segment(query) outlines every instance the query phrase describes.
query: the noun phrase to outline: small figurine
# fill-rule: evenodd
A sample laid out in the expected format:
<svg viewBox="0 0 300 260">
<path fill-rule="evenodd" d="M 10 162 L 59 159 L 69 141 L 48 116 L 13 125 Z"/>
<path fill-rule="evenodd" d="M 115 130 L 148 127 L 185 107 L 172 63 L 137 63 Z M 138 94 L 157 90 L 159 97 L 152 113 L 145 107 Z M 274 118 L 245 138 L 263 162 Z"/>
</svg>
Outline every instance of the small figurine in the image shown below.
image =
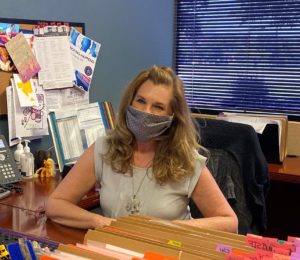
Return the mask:
<svg viewBox="0 0 300 260">
<path fill-rule="evenodd" d="M 0 247 L 0 259 L 3 260 L 9 260 L 10 258 L 9 254 L 5 246 L 6 245 L 1 244 Z"/>
<path fill-rule="evenodd" d="M 51 159 L 52 155 L 51 151 L 47 150 L 40 150 L 36 153 L 35 157 L 35 161 L 36 167 L 35 166 L 36 171 L 35 172 L 34 177 L 48 177 L 55 176 L 56 171 L 55 170 L 55 164 L 52 158 Z"/>
<path fill-rule="evenodd" d="M 54 162 L 51 158 L 47 158 L 49 159 L 43 161 L 43 166 L 36 170 L 35 175 L 35 177 L 48 177 L 55 176 L 55 166 Z"/>
</svg>

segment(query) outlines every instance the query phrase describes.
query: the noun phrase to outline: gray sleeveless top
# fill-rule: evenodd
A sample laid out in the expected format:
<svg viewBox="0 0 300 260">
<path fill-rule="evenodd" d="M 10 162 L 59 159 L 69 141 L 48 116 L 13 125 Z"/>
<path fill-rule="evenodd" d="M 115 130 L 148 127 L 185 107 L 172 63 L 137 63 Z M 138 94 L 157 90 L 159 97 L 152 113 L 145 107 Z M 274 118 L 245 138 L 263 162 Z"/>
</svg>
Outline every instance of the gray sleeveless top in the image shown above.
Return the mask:
<svg viewBox="0 0 300 260">
<path fill-rule="evenodd" d="M 171 220 L 178 219 L 187 219 L 191 218 L 190 212 L 188 207 L 189 199 L 196 185 L 203 168 L 205 167 L 206 158 L 200 155 L 195 151 L 197 158 L 195 162 L 195 170 L 193 175 L 180 182 L 169 182 L 164 185 L 160 185 L 156 182 L 152 173 L 152 169 L 133 167 L 133 177 L 128 174 L 122 174 L 114 172 L 109 165 L 102 161 L 101 155 L 105 150 L 105 137 L 102 136 L 97 139 L 95 143 L 94 157 L 95 161 L 95 172 L 97 181 L 100 183 L 100 198 L 101 214 L 106 217 L 115 218 L 132 214 L 126 210 L 126 206 L 135 193 L 140 203 L 140 214 Z"/>
</svg>

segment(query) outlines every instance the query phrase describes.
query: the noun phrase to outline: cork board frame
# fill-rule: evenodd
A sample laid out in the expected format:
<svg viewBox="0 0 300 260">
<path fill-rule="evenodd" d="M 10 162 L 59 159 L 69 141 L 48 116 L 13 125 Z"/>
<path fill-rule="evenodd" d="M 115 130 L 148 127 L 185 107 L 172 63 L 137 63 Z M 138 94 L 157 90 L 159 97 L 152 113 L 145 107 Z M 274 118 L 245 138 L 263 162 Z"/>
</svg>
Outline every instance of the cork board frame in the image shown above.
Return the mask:
<svg viewBox="0 0 300 260">
<path fill-rule="evenodd" d="M 0 23 L 4 23 L 17 24 L 20 26 L 20 31 L 25 30 L 32 30 L 35 26 L 43 23 L 47 23 L 49 24 L 53 22 L 56 23 L 68 23 L 70 27 L 74 27 L 83 34 L 85 34 L 85 24 L 80 22 L 57 21 L 37 20 L 21 19 L 5 18 L 1 18 L 0 16 Z M 12 75 L 12 73 L 3 71 L 0 70 L 0 118 L 5 117 L 6 117 L 7 113 L 6 89 L 6 87 L 10 85 L 10 79 Z"/>
</svg>

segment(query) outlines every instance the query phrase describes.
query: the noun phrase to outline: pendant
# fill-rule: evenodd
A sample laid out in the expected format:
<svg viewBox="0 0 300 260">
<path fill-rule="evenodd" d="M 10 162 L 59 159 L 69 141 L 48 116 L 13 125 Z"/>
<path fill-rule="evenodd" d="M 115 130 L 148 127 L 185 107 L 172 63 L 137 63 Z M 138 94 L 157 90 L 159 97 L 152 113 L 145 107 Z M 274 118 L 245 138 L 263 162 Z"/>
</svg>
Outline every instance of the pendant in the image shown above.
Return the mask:
<svg viewBox="0 0 300 260">
<path fill-rule="evenodd" d="M 136 195 L 133 195 L 133 196 L 128 202 L 126 206 L 126 210 L 132 214 L 138 214 L 140 211 L 140 204 L 141 204 L 140 200 L 136 198 Z"/>
</svg>

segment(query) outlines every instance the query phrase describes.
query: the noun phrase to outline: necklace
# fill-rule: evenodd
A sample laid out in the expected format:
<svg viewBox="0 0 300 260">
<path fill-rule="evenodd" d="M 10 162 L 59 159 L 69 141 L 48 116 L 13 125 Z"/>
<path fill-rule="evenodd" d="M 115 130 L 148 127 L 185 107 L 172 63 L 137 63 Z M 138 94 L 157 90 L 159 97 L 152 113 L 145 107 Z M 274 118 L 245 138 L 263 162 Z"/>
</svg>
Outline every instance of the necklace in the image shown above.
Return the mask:
<svg viewBox="0 0 300 260">
<path fill-rule="evenodd" d="M 148 174 L 149 167 L 148 167 L 140 183 L 136 192 L 134 192 L 134 179 L 132 175 L 132 195 L 128 202 L 127 202 L 126 206 L 126 210 L 132 214 L 137 214 L 140 212 L 141 206 L 141 202 L 137 197 L 137 195 L 143 184 L 145 179 Z"/>
</svg>

